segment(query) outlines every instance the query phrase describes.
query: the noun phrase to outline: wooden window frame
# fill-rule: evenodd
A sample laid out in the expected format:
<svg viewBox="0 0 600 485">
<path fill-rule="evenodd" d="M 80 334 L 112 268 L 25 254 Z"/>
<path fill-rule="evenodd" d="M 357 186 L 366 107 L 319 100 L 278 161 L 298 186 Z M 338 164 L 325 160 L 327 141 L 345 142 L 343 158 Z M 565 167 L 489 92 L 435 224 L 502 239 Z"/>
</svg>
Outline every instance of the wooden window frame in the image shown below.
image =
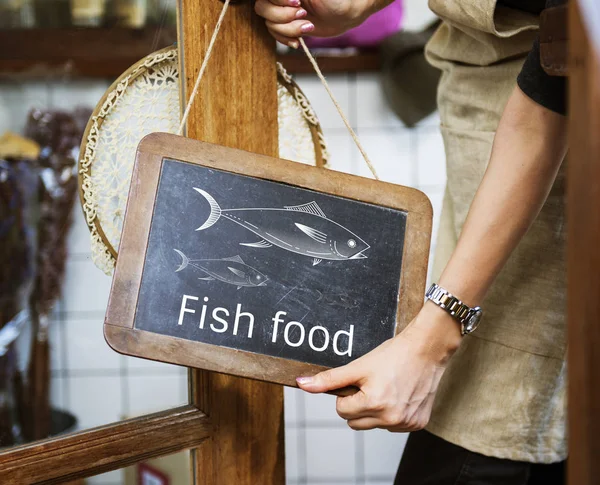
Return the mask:
<svg viewBox="0 0 600 485">
<path fill-rule="evenodd" d="M 210 420 L 202 411 L 191 405 L 177 408 L 88 430 L 12 448 L 0 454 L 0 483 L 17 485 L 32 484 L 56 484 L 87 477 L 122 468 L 140 461 L 196 447 L 211 435 L 212 426 Z"/>
</svg>

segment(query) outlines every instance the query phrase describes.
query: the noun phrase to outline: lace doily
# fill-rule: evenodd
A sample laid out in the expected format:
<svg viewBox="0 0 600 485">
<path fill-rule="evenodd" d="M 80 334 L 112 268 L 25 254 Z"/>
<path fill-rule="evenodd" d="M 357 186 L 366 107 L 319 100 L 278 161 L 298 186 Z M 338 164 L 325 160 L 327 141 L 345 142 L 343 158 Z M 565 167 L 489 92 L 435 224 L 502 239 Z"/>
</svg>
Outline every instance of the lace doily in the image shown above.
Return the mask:
<svg viewBox="0 0 600 485">
<path fill-rule="evenodd" d="M 115 265 L 137 145 L 144 136 L 153 132 L 176 133 L 180 122 L 179 78 L 177 48 L 171 47 L 150 55 L 125 72 L 107 91 L 97 106 L 88 124 L 80 153 L 79 172 L 81 200 L 87 223 L 90 229 L 92 261 L 107 274 L 111 274 Z M 326 166 L 327 154 L 323 135 L 317 118 L 307 99 L 282 66 L 278 63 L 278 105 L 279 157 L 315 166 Z"/>
</svg>

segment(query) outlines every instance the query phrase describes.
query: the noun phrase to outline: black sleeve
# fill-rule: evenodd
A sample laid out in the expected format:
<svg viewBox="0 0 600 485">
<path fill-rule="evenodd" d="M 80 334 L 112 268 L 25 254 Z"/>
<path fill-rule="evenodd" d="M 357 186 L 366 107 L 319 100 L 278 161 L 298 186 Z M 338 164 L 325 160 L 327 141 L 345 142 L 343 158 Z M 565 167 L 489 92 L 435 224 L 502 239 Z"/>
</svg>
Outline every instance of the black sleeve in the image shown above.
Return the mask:
<svg viewBox="0 0 600 485">
<path fill-rule="evenodd" d="M 551 76 L 544 71 L 541 66 L 539 38 L 537 37 L 517 79 L 517 84 L 524 93 L 537 103 L 551 110 L 560 114 L 566 114 L 566 77 L 558 76 Z M 546 7 L 554 6 L 565 2 L 553 0 L 547 2 Z"/>
</svg>

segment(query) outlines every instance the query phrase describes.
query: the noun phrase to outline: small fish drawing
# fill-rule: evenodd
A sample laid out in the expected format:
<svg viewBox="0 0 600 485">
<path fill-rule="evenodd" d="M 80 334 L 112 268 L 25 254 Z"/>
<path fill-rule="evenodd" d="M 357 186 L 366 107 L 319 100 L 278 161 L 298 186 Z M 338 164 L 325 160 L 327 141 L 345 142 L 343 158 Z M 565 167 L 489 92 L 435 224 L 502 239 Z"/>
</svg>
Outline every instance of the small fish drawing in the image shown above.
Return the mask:
<svg viewBox="0 0 600 485">
<path fill-rule="evenodd" d="M 284 208 L 255 208 L 223 210 L 210 194 L 199 188 L 193 188 L 208 201 L 211 210 L 207 220 L 196 230 L 200 231 L 211 227 L 222 217 L 229 219 L 259 236 L 261 240 L 251 243 L 242 243 L 240 245 L 257 248 L 267 248 L 276 246 L 285 250 L 313 258 L 313 265 L 317 265 L 323 260 L 347 260 L 368 258 L 364 253 L 371 246 L 358 236 L 340 224 L 328 218 L 315 201 L 297 206 L 284 206 Z"/>
<path fill-rule="evenodd" d="M 239 255 L 230 258 L 218 259 L 204 259 L 190 260 L 184 253 L 177 249 L 173 250 L 182 258 L 182 262 L 175 272 L 181 271 L 189 265 L 204 272 L 207 276 L 198 278 L 205 281 L 216 280 L 237 286 L 239 290 L 242 287 L 252 287 L 265 286 L 269 278 L 254 268 L 246 264 Z"/>
</svg>

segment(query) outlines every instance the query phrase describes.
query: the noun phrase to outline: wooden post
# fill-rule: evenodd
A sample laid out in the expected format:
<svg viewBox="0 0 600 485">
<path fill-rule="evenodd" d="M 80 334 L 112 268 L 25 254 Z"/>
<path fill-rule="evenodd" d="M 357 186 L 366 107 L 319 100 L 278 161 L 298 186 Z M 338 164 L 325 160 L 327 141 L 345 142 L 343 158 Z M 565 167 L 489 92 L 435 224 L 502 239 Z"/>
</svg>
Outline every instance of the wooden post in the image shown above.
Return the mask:
<svg viewBox="0 0 600 485">
<path fill-rule="evenodd" d="M 253 13 L 253 1 L 230 6 L 187 124 L 187 137 L 272 156 L 278 156 L 278 134 L 275 44 L 267 32 L 263 21 Z M 208 415 L 215 427 L 213 436 L 194 452 L 194 471 L 196 484 L 217 485 L 283 485 L 285 481 L 284 462 L 283 389 L 279 386 L 195 370 L 192 381 L 193 403 Z M 191 92 L 208 44 L 223 5 L 219 0 L 181 0 L 179 12 L 179 45 L 186 101 Z"/>
<path fill-rule="evenodd" d="M 568 158 L 568 309 L 569 339 L 569 454 L 568 473 L 570 485 L 597 485 L 600 475 L 600 213 L 600 72 L 599 52 L 595 52 L 582 22 L 584 15 L 576 1 L 571 1 L 569 14 L 570 72 L 569 84 L 570 150 Z"/>
</svg>

